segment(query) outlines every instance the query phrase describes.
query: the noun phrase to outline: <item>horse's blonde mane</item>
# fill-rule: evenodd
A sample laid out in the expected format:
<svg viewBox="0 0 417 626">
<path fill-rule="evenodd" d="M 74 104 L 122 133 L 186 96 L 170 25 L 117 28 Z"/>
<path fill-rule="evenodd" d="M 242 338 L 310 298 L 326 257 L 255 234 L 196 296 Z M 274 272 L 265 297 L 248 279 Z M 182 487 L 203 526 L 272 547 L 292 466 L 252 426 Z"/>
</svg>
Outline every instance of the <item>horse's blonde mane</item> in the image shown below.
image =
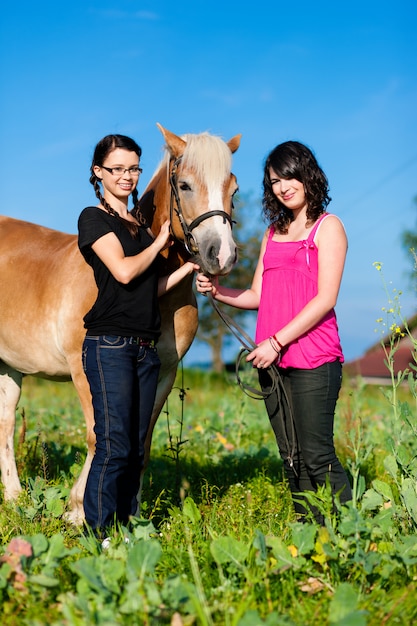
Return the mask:
<svg viewBox="0 0 417 626">
<path fill-rule="evenodd" d="M 220 137 L 212 135 L 207 132 L 197 134 L 185 134 L 180 137 L 187 143 L 182 159 L 182 164 L 185 168 L 189 168 L 194 170 L 198 178 L 202 179 L 209 186 L 215 183 L 223 182 L 230 174 L 232 161 L 232 154 L 227 144 Z M 164 167 L 168 168 L 168 163 L 171 156 L 167 146 L 164 155 L 158 166 L 157 171 Z"/>
<path fill-rule="evenodd" d="M 182 137 L 187 143 L 183 158 L 183 163 L 186 168 L 191 168 L 196 171 L 197 176 L 205 181 L 209 184 L 225 180 L 230 175 L 232 160 L 232 155 L 228 146 L 220 137 L 211 135 L 206 132 L 197 135 L 187 134 Z"/>
</svg>

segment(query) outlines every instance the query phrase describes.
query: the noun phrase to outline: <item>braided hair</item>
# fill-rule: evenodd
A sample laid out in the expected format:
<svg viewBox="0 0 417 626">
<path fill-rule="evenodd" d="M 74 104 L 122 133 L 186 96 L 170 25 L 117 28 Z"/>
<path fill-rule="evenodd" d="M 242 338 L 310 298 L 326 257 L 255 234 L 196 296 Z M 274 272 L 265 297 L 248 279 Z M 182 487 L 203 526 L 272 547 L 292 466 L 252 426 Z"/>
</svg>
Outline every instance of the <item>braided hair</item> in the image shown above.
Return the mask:
<svg viewBox="0 0 417 626">
<path fill-rule="evenodd" d="M 328 180 L 312 152 L 307 146 L 295 141 L 287 141 L 275 147 L 265 160 L 263 186 L 264 191 L 262 203 L 264 215 L 269 223 L 281 234 L 287 234 L 290 223 L 294 220 L 294 214 L 281 203 L 273 193 L 270 176 L 270 168 L 274 171 L 277 176 L 284 179 L 295 179 L 303 184 L 307 203 L 307 220 L 314 223 L 325 210 L 330 201 Z"/>
<path fill-rule="evenodd" d="M 138 224 L 125 219 L 119 215 L 119 213 L 107 202 L 102 194 L 100 184 L 101 180 L 96 175 L 94 171 L 95 166 L 101 167 L 108 154 L 117 148 L 121 148 L 131 152 L 135 152 L 140 159 L 142 152 L 141 147 L 132 139 L 124 135 L 116 134 L 112 134 L 106 136 L 98 142 L 95 148 L 92 163 L 90 169 L 91 174 L 89 181 L 93 185 L 96 196 L 101 204 L 109 214 L 115 217 L 124 224 L 134 238 L 138 235 L 139 228 Z M 145 225 L 146 221 L 140 210 L 138 192 L 136 186 L 132 193 L 133 205 L 132 213 L 138 221 L 140 225 Z"/>
</svg>

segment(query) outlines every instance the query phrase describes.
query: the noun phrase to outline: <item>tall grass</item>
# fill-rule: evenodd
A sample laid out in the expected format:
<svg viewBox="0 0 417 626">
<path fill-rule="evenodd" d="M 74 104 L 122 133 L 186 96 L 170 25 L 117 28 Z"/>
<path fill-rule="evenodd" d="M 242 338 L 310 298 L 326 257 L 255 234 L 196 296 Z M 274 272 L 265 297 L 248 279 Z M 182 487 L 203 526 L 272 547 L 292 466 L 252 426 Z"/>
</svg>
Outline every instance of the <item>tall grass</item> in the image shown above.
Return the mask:
<svg viewBox="0 0 417 626">
<path fill-rule="evenodd" d="M 66 523 L 64 514 L 69 490 L 82 465 L 85 453 L 83 420 L 73 386 L 26 379 L 19 407 L 16 440 L 18 464 L 25 490 L 17 502 L 0 504 L 0 586 L 2 625 L 64 625 L 169 624 L 176 626 L 190 624 L 235 626 L 280 625 L 353 625 L 410 624 L 417 619 L 417 465 L 417 445 L 415 417 L 416 388 L 414 379 L 405 377 L 395 389 L 395 401 L 378 389 L 344 379 L 337 411 L 335 436 L 339 455 L 350 472 L 355 500 L 333 513 L 330 494 L 324 488 L 316 494 L 314 503 L 326 512 L 326 525 L 300 524 L 295 519 L 272 432 L 262 403 L 243 394 L 232 376 L 192 370 L 179 373 L 167 405 L 155 428 L 151 461 L 144 480 L 141 516 L 128 528 L 115 528 L 110 548 L 104 552 L 94 539 Z"/>
</svg>

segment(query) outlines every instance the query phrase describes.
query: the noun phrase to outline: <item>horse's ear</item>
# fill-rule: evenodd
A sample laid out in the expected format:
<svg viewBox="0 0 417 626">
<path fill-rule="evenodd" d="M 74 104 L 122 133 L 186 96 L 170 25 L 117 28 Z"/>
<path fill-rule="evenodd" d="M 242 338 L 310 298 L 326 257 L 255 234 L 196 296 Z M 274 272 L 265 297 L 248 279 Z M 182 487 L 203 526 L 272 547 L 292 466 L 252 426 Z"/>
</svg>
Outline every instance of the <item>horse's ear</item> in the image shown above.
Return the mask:
<svg viewBox="0 0 417 626">
<path fill-rule="evenodd" d="M 163 127 L 157 122 L 157 126 L 163 135 L 166 142 L 168 148 L 173 157 L 177 158 L 183 154 L 186 146 L 186 142 L 181 138 Z"/>
<path fill-rule="evenodd" d="M 227 144 L 230 149 L 232 153 L 236 152 L 239 147 L 241 138 L 242 136 L 243 135 L 239 134 L 235 136 L 228 141 Z"/>
</svg>

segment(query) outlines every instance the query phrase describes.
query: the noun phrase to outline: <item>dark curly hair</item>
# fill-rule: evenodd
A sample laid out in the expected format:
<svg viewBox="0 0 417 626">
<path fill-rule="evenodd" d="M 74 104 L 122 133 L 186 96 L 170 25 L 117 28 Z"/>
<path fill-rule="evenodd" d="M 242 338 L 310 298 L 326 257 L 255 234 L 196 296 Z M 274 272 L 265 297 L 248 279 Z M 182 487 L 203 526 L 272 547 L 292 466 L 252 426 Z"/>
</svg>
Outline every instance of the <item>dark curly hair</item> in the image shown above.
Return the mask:
<svg viewBox="0 0 417 626">
<path fill-rule="evenodd" d="M 287 141 L 275 147 L 266 158 L 264 169 L 263 187 L 264 191 L 262 201 L 263 213 L 269 224 L 282 234 L 287 233 L 289 225 L 294 219 L 293 212 L 285 207 L 277 198 L 273 192 L 270 177 L 270 167 L 278 177 L 285 179 L 295 179 L 303 183 L 307 202 L 307 220 L 314 223 L 325 210 L 330 202 L 328 179 L 320 167 L 312 151 L 306 146 L 296 141 Z"/>
<path fill-rule="evenodd" d="M 94 188 L 96 196 L 104 208 L 112 215 L 122 222 L 134 238 L 137 234 L 139 229 L 138 225 L 121 217 L 104 198 L 101 192 L 100 184 L 101 180 L 94 174 L 94 166 L 101 166 L 110 152 L 117 148 L 125 149 L 125 150 L 136 153 L 140 159 L 142 152 L 141 147 L 132 139 L 124 135 L 116 134 L 110 134 L 101 139 L 97 144 L 94 151 L 92 162 L 90 169 L 90 182 Z M 140 211 L 137 187 L 132 192 L 132 197 L 134 205 L 132 213 L 138 220 L 143 226 L 146 222 Z"/>
</svg>

